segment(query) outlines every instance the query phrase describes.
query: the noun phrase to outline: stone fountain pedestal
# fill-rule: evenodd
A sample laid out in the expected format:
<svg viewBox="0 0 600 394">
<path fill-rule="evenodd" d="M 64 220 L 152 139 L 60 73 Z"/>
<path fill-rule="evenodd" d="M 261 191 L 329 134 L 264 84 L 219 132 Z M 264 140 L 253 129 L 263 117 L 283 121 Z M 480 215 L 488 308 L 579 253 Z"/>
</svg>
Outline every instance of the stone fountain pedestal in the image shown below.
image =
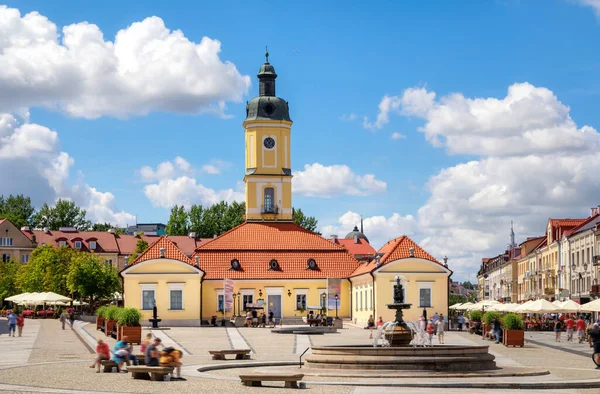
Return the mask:
<svg viewBox="0 0 600 394">
<path fill-rule="evenodd" d="M 385 338 L 389 343 L 391 347 L 408 347 L 413 338 L 413 333 L 406 324 L 403 319 L 403 310 L 411 308 L 411 304 L 401 303 L 386 304 L 389 309 L 396 309 L 396 315 L 395 317 L 396 321 L 396 326 L 390 331 L 385 331 Z"/>
</svg>

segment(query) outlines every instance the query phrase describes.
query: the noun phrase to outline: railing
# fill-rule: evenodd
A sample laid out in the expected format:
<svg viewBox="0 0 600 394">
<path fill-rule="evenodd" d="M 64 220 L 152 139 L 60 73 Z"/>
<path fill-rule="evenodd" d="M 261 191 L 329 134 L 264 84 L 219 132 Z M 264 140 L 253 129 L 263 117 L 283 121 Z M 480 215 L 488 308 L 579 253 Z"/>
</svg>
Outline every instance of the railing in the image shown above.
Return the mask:
<svg viewBox="0 0 600 394">
<path fill-rule="evenodd" d="M 261 213 L 264 214 L 278 214 L 278 206 L 276 205 L 262 205 L 261 208 Z"/>
</svg>

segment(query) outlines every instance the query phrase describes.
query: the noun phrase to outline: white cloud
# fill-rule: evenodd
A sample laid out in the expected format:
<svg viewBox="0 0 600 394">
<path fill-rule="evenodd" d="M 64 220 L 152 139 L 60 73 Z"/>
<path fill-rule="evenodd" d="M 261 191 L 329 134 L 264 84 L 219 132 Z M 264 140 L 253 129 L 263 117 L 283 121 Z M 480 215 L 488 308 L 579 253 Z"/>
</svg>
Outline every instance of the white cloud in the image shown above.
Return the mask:
<svg viewBox="0 0 600 394">
<path fill-rule="evenodd" d="M 391 139 L 395 140 L 399 140 L 407 138 L 406 137 L 406 136 L 398 132 L 394 132 L 391 136 Z"/>
<path fill-rule="evenodd" d="M 74 163 L 73 159 L 68 153 L 60 151 L 58 133 L 38 124 L 28 123 L 28 115 L 21 119 L 11 114 L 0 114 L 0 166 L 5 174 L 11 174 L 2 179 L 2 194 L 23 194 L 31 197 L 34 204 L 38 206 L 45 202 L 52 204 L 58 198 L 70 199 L 88 212 L 87 217 L 93 221 L 105 221 L 120 225 L 134 222 L 134 216 L 122 211 L 117 212 L 113 194 L 106 192 L 100 192 L 81 181 L 71 185 L 69 181 L 70 170 Z"/>
<path fill-rule="evenodd" d="M 414 235 L 417 229 L 417 220 L 411 215 L 402 216 L 396 212 L 389 217 L 381 216 L 375 216 L 363 218 L 364 232 L 372 246 L 377 250 L 388 241 L 401 235 L 406 235 L 410 236 Z M 348 211 L 339 218 L 336 224 L 327 224 L 320 226 L 320 230 L 324 237 L 329 237 L 330 234 L 336 234 L 340 237 L 343 237 L 352 230 L 355 225 L 359 227 L 361 217 L 357 212 Z"/>
<path fill-rule="evenodd" d="M 169 111 L 183 113 L 210 113 L 225 116 L 225 101 L 240 102 L 250 86 L 250 78 L 239 73 L 234 64 L 220 59 L 221 42 L 204 36 L 198 44 L 188 40 L 180 30 L 169 30 L 159 17 L 150 17 L 119 30 L 113 42 L 106 41 L 99 26 L 85 22 L 64 26 L 60 35 L 56 25 L 46 17 L 34 11 L 21 17 L 19 10 L 0 5 L 0 89 L 3 93 L 0 103 L 0 112 L 13 112 L 22 107 L 41 106 L 56 108 L 72 116 L 87 118 L 106 116 L 123 117 L 146 114 L 152 111 Z"/>
<path fill-rule="evenodd" d="M 372 130 L 380 129 L 389 122 L 389 116 L 390 112 L 395 111 L 399 109 L 401 105 L 401 101 L 399 97 L 395 96 L 391 96 L 385 95 L 381 101 L 379 105 L 379 112 L 377 118 L 375 122 L 370 122 L 367 117 L 364 117 L 363 122 L 364 128 Z"/>
<path fill-rule="evenodd" d="M 297 171 L 293 172 L 293 192 L 301 195 L 323 197 L 331 197 L 339 195 L 359 195 L 364 196 L 384 192 L 386 191 L 387 185 L 384 181 L 377 180 L 373 174 L 357 175 L 347 165 L 337 165 L 325 166 L 319 163 L 306 164 L 303 171 Z"/>
<path fill-rule="evenodd" d="M 181 157 L 177 156 L 173 161 L 164 161 L 157 165 L 156 169 L 146 165 L 142 167 L 139 171 L 140 178 L 142 182 L 151 182 L 174 178 L 182 176 L 192 176 L 198 172 L 211 175 L 215 175 L 220 174 L 223 169 L 230 166 L 229 162 L 218 160 L 211 160 L 211 163 L 202 165 L 199 169 L 193 168 L 191 164 L 188 161 Z"/>
<path fill-rule="evenodd" d="M 348 113 L 350 114 L 343 114 L 340 118 L 340 120 L 345 121 L 353 121 L 357 119 L 357 115 L 353 113 Z"/>
<path fill-rule="evenodd" d="M 600 0 L 574 0 L 577 2 L 582 5 L 587 6 L 589 6 L 593 8 L 596 14 L 596 15 L 600 17 Z"/>
<path fill-rule="evenodd" d="M 198 183 L 197 180 L 187 176 L 181 176 L 174 179 L 162 179 L 158 183 L 145 186 L 144 190 L 146 195 L 151 201 L 153 205 L 159 207 L 170 208 L 175 205 L 183 205 L 188 208 L 194 204 L 212 205 L 221 201 L 225 201 L 229 202 L 236 201 L 244 201 L 244 193 L 232 189 L 220 190 L 215 190 Z"/>
</svg>

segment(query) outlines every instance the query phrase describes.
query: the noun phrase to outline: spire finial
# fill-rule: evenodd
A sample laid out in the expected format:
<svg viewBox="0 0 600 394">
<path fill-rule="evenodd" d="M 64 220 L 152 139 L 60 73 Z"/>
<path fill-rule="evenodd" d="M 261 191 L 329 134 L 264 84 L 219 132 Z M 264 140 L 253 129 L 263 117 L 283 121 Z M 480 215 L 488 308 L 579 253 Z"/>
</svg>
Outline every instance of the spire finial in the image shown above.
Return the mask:
<svg viewBox="0 0 600 394">
<path fill-rule="evenodd" d="M 269 61 L 268 57 L 269 57 L 268 47 L 266 45 L 265 48 L 265 53 L 266 63 L 270 62 Z"/>
</svg>

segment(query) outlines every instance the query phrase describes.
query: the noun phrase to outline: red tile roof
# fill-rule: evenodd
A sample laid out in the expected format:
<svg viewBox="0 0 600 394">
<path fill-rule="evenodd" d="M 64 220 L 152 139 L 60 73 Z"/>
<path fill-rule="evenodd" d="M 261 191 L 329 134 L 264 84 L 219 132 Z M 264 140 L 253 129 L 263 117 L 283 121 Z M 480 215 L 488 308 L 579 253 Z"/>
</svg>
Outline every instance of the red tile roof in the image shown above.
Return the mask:
<svg viewBox="0 0 600 394">
<path fill-rule="evenodd" d="M 337 242 L 347 249 L 349 253 L 355 256 L 374 255 L 376 251 L 367 241 L 359 238 L 357 243 L 354 243 L 354 239 L 337 239 Z"/>
<path fill-rule="evenodd" d="M 381 266 L 393 261 L 410 257 L 410 248 L 414 247 L 414 257 L 428 260 L 441 265 L 441 263 L 423 249 L 411 239 L 405 235 L 387 242 L 379 251 L 379 253 L 384 253 L 380 260 Z M 361 264 L 351 276 L 358 276 L 372 271 L 377 268 L 376 260 L 374 259 L 367 263 Z"/>
<path fill-rule="evenodd" d="M 294 279 L 347 278 L 359 265 L 358 261 L 343 247 L 328 240 L 293 223 L 244 223 L 199 247 L 193 256 L 199 256 L 201 269 L 206 273 L 205 279 Z M 231 270 L 231 262 L 234 258 L 240 262 L 241 270 Z M 272 259 L 277 260 L 280 270 L 269 270 L 269 264 Z M 308 259 L 314 259 L 317 265 L 315 270 L 308 269 Z"/>
<path fill-rule="evenodd" d="M 596 214 L 584 220 L 583 222 L 576 226 L 564 232 L 564 235 L 568 237 L 569 236 L 577 232 L 584 227 L 592 222 L 598 221 L 599 217 L 600 219 L 600 214 Z"/>
<path fill-rule="evenodd" d="M 158 240 L 160 236 L 151 236 L 143 235 L 139 236 L 131 235 L 117 235 L 116 238 L 119 248 L 121 254 L 126 255 L 130 255 L 134 253 L 138 240 L 141 239 L 145 240 L 149 245 Z M 193 254 L 197 247 L 213 239 L 211 238 L 204 239 L 200 238 L 197 239 L 186 236 L 166 236 L 172 241 L 187 255 L 190 256 Z"/>
<path fill-rule="evenodd" d="M 128 266 L 137 264 L 147 260 L 160 259 L 161 257 L 160 249 L 164 247 L 165 251 L 164 258 L 181 261 L 193 265 L 192 259 L 191 259 L 184 253 L 169 239 L 165 236 L 162 236 L 153 243 Z"/>
<path fill-rule="evenodd" d="M 41 230 L 31 230 L 22 232 L 29 238 L 33 239 L 34 234 L 38 245 L 47 244 L 55 246 L 59 245 L 58 240 L 65 240 L 69 247 L 74 248 L 74 243 L 77 239 L 82 241 L 82 246 L 81 250 L 89 251 L 89 240 L 96 237 L 96 247 L 95 252 L 104 253 L 119 253 L 119 249 L 114 234 L 106 232 L 96 231 L 76 231 L 72 232 L 52 231 L 45 232 Z"/>
</svg>

